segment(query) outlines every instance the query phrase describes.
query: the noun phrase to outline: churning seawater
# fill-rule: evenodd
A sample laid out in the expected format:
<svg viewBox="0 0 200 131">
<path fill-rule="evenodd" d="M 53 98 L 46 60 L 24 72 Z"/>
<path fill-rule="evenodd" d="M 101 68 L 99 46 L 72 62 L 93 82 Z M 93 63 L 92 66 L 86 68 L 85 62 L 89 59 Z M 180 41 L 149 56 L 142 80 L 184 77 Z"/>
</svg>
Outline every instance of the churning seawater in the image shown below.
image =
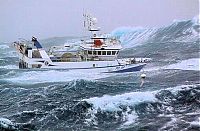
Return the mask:
<svg viewBox="0 0 200 131">
<path fill-rule="evenodd" d="M 145 68 L 142 72 L 119 74 L 100 74 L 93 72 L 77 72 L 65 70 L 18 69 L 18 59 L 16 53 L 10 44 L 0 43 L 0 117 L 7 118 L 16 124 L 17 130 L 38 130 L 42 131 L 47 130 L 63 131 L 76 130 L 100 130 L 104 131 L 109 130 L 129 130 L 133 131 L 142 130 L 146 131 L 169 130 L 177 131 L 182 130 L 195 131 L 200 130 L 200 85 L 199 78 L 200 74 L 199 67 L 199 41 L 192 42 L 167 42 L 163 43 L 155 42 L 150 42 L 140 46 L 122 51 L 121 57 L 126 56 L 132 56 L 151 57 L 152 61 Z M 143 87 L 140 87 L 140 74 L 144 72 L 147 76 Z M 171 29 L 176 27 L 172 25 Z M 129 37 L 134 36 L 130 34 Z"/>
</svg>

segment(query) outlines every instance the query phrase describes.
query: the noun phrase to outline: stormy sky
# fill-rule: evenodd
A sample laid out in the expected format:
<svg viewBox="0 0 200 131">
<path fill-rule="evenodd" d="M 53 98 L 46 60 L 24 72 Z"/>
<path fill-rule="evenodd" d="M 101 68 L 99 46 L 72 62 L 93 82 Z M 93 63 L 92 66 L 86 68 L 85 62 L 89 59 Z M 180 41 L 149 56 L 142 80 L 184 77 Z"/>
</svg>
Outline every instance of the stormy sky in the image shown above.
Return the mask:
<svg viewBox="0 0 200 131">
<path fill-rule="evenodd" d="M 146 27 L 144 28 L 153 27 L 157 27 L 164 26 L 170 24 L 173 20 L 177 20 L 192 19 L 194 16 L 199 15 L 199 0 L 0 0 L 0 42 L 11 42 L 16 40 L 19 38 L 31 39 L 32 36 L 35 36 L 41 39 L 52 37 L 73 36 L 82 36 L 87 35 L 83 28 L 83 13 L 85 9 L 95 16 L 98 20 L 98 24 L 101 28 L 103 33 L 108 33 L 117 28 L 122 27 Z"/>
</svg>

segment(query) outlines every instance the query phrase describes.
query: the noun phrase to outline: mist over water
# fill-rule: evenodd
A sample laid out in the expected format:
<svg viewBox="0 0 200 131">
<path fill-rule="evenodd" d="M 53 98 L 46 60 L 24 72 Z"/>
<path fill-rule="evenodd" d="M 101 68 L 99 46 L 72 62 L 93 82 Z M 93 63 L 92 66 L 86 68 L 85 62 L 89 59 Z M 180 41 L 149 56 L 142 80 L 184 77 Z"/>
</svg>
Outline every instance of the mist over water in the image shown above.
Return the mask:
<svg viewBox="0 0 200 131">
<path fill-rule="evenodd" d="M 124 48 L 119 57 L 149 57 L 153 60 L 140 72 L 120 74 L 100 74 L 93 72 L 81 72 L 62 70 L 18 69 L 18 57 L 14 49 L 10 43 L 0 43 L 0 117 L 7 118 L 16 124 L 16 127 L 20 130 L 91 130 L 172 130 L 178 131 L 181 130 L 200 130 L 200 87 L 199 78 L 200 74 L 199 63 L 199 36 L 200 26 L 195 17 L 193 20 L 177 21 L 164 27 L 155 29 L 131 28 L 127 29 L 119 28 L 110 33 L 120 39 Z M 41 42 L 46 47 L 53 45 L 61 45 L 67 42 L 72 41 L 76 43 L 81 38 L 61 38 L 46 39 Z M 143 87 L 140 87 L 140 77 L 141 73 L 147 74 Z"/>
</svg>

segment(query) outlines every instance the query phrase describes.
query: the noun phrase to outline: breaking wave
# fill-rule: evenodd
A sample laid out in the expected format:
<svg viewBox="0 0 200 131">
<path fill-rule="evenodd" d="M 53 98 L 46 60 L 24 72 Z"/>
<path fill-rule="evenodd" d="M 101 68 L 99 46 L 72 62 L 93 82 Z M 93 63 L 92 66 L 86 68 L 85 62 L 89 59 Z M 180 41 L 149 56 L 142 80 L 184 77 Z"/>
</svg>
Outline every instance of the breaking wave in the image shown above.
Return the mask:
<svg viewBox="0 0 200 131">
<path fill-rule="evenodd" d="M 14 52 L 14 48 L 10 48 L 9 44 L 0 44 L 0 58 L 14 57 L 17 57 L 17 54 L 15 50 Z"/>
<path fill-rule="evenodd" d="M 199 125 L 195 123 L 198 119 L 198 113 L 200 97 L 200 85 L 184 85 L 162 89 L 157 90 L 137 91 L 132 91 L 128 93 L 120 93 L 119 90 L 123 84 L 116 83 L 81 80 L 73 80 L 75 81 L 66 82 L 65 85 L 58 83 L 54 83 L 50 85 L 38 85 L 38 87 L 32 86 L 27 87 L 13 85 L 13 87 L 9 87 L 3 86 L 0 88 L 1 112 L 0 111 L 1 116 L 11 119 L 17 124 L 19 129 L 40 130 L 71 130 L 69 129 L 77 130 L 81 129 L 92 130 L 98 130 L 102 129 L 109 130 L 119 130 L 128 128 L 130 131 L 131 129 L 138 130 L 164 130 L 168 129 L 172 130 L 191 129 L 199 129 Z M 124 86 L 121 92 L 130 88 L 128 86 Z M 181 122 L 181 121 L 186 121 L 183 127 Z M 131 88 L 136 88 L 134 84 Z M 140 122 L 141 126 L 136 125 Z M 109 96 L 108 93 L 112 93 Z M 106 91 L 106 95 L 104 95 Z"/>
<path fill-rule="evenodd" d="M 46 70 L 40 71 L 42 70 L 38 70 L 28 71 L 28 70 L 25 72 L 21 72 L 17 73 L 13 76 L 8 77 L 10 78 L 5 78 L 2 80 L 8 81 L 13 83 L 24 84 L 34 84 L 38 83 L 55 82 L 66 82 L 74 80 L 82 79 L 89 80 L 94 80 L 107 77 L 113 75 L 111 74 L 101 74 L 94 72 L 85 71 L 73 70 Z M 11 68 L 8 66 L 6 66 L 6 68 Z M 10 67 L 13 68 L 13 66 Z M 15 66 L 14 67 L 15 69 Z"/>
<path fill-rule="evenodd" d="M 171 25 L 159 28 L 155 28 L 129 27 L 123 27 L 115 29 L 111 34 L 112 35 L 117 37 L 120 38 L 120 39 L 123 44 L 125 48 L 129 48 L 149 43 L 154 43 L 154 42 L 158 43 L 169 42 L 192 42 L 199 41 L 200 25 L 198 16 L 190 20 L 179 21 L 175 20 Z"/>
<path fill-rule="evenodd" d="M 19 67 L 15 65 L 8 65 L 4 66 L 0 66 L 0 69 L 19 69 Z"/>
<path fill-rule="evenodd" d="M 182 61 L 178 63 L 166 66 L 165 69 L 173 69 L 188 70 L 195 70 L 200 71 L 200 59 L 198 58 L 192 58 L 194 59 L 190 59 Z"/>
<path fill-rule="evenodd" d="M 90 104 L 93 106 L 88 108 L 88 116 L 90 116 L 90 120 L 89 118 L 85 119 L 91 124 L 91 122 L 98 123 L 102 121 L 110 122 L 106 118 L 111 118 L 111 120 L 116 121 L 118 120 L 123 121 L 122 126 L 126 125 L 131 125 L 134 127 L 137 122 L 144 117 L 148 117 L 158 121 L 163 118 L 164 119 L 169 117 L 171 119 L 169 121 L 173 120 L 176 114 L 182 113 L 186 113 L 193 108 L 193 112 L 196 112 L 198 110 L 200 97 L 198 96 L 200 92 L 200 85 L 184 85 L 162 90 L 142 92 L 135 92 L 127 93 L 119 95 L 111 96 L 95 97 L 83 100 Z M 181 127 L 176 127 L 177 121 L 175 121 L 173 125 L 167 124 L 162 124 L 160 129 L 178 129 Z M 188 104 L 186 108 L 181 105 Z M 187 115 L 186 117 L 178 119 L 187 119 Z M 191 120 L 184 120 L 189 122 Z M 192 128 L 189 125 L 188 128 Z M 149 122 L 145 123 L 146 124 Z"/>
<path fill-rule="evenodd" d="M 9 46 L 4 44 L 0 44 L 0 50 L 7 49 L 9 48 Z"/>
<path fill-rule="evenodd" d="M 139 28 L 123 27 L 115 30 L 110 34 L 119 37 L 126 49 L 120 53 L 121 57 L 131 56 L 148 57 L 152 58 L 151 63 L 148 63 L 145 69 L 141 72 L 114 75 L 108 74 L 101 74 L 94 72 L 86 72 L 62 70 L 18 69 L 17 65 L 18 61 L 17 55 L 13 48 L 10 48 L 5 44 L 0 45 L 0 117 L 7 118 L 17 125 L 18 130 L 127 130 L 194 130 L 200 130 L 199 122 L 200 110 L 200 96 L 199 73 L 199 39 L 197 35 L 199 32 L 199 20 L 195 18 L 191 20 L 175 21 L 170 25 L 160 28 Z M 47 39 L 45 44 L 49 47 L 48 43 L 66 43 L 70 38 L 64 38 Z M 143 87 L 139 87 L 140 83 L 140 74 L 144 72 L 147 76 Z M 74 45 L 79 44 L 75 42 L 77 38 L 73 38 Z"/>
</svg>

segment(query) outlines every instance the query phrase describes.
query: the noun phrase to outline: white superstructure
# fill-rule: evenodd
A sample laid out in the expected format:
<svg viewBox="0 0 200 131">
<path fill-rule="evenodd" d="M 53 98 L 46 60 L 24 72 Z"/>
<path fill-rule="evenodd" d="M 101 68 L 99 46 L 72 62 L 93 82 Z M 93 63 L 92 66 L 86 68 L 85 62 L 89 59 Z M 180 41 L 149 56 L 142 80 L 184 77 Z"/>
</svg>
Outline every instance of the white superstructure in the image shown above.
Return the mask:
<svg viewBox="0 0 200 131">
<path fill-rule="evenodd" d="M 84 27 L 93 34 L 90 40 L 82 40 L 77 51 L 70 51 L 71 45 L 66 43 L 64 46 L 52 46 L 47 53 L 45 50 L 35 37 L 33 37 L 31 42 L 26 41 L 22 41 L 14 42 L 14 45 L 19 55 L 19 68 L 51 68 L 55 69 L 82 70 L 88 70 L 111 73 L 112 72 L 129 72 L 138 71 L 142 69 L 146 64 L 147 59 L 126 58 L 122 59 L 117 59 L 118 54 L 122 47 L 120 41 L 114 38 L 103 37 L 103 36 L 98 34 L 99 29 L 96 25 L 97 23 L 97 19 L 92 17 L 88 14 L 84 14 Z"/>
</svg>

